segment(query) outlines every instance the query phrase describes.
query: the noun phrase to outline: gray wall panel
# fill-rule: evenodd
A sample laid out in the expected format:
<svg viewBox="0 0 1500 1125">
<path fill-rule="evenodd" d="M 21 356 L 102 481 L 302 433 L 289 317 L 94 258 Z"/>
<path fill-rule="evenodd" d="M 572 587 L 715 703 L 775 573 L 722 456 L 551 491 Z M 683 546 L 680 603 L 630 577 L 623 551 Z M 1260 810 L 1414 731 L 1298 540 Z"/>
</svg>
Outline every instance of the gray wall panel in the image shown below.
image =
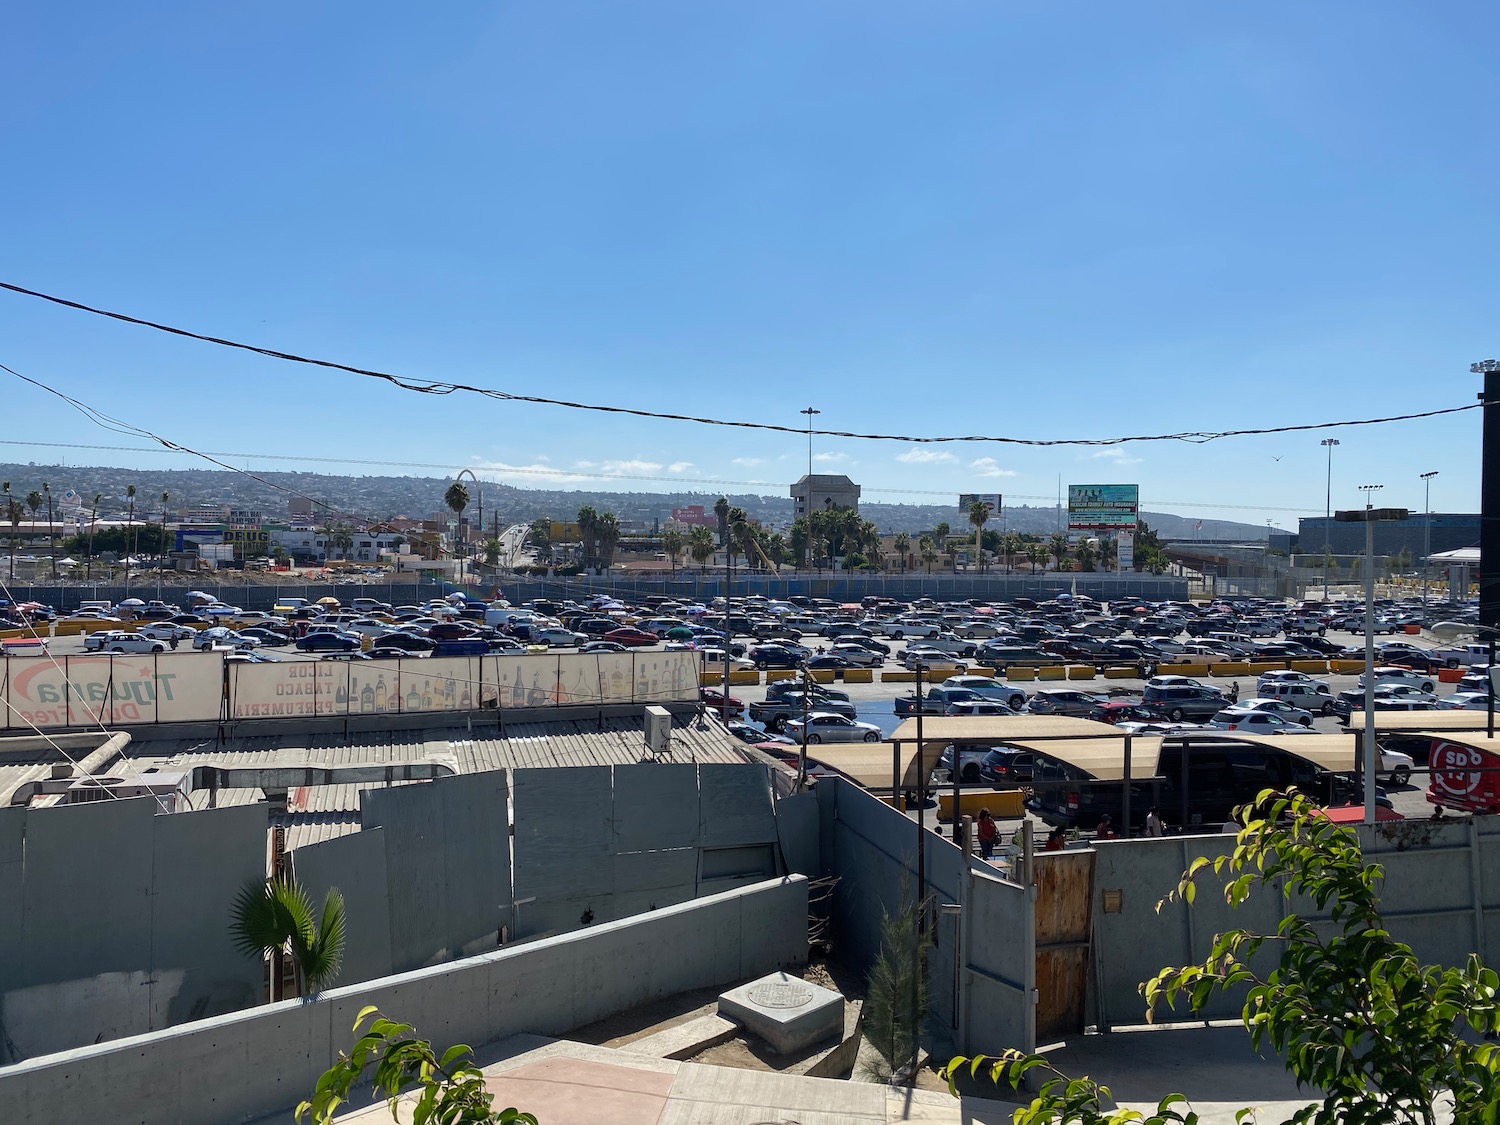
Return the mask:
<svg viewBox="0 0 1500 1125">
<path fill-rule="evenodd" d="M 0 997 L 21 984 L 23 939 L 24 833 L 27 810 L 23 807 L 0 807 Z M 12 1061 L 4 1042 L 0 1039 L 0 1063 Z"/>
<path fill-rule="evenodd" d="M 703 764 L 699 766 L 702 837 L 704 847 L 718 847 L 752 843 L 774 843 L 777 838 L 772 792 L 767 767 L 721 764 Z"/>
<path fill-rule="evenodd" d="M 699 781 L 697 767 L 691 764 L 640 764 L 613 767 L 614 848 L 619 852 L 626 852 L 697 847 L 700 841 Z"/>
<path fill-rule="evenodd" d="M 613 868 L 610 859 L 612 804 L 611 768 L 598 767 L 518 769 L 513 774 L 514 787 L 516 898 L 547 897 L 603 896 L 613 891 Z M 532 932 L 523 920 L 519 932 Z"/>
<path fill-rule="evenodd" d="M 818 800 L 814 793 L 801 793 L 778 801 L 775 806 L 778 834 L 783 858 L 788 871 L 817 877 L 821 871 L 819 812 Z"/>
<path fill-rule="evenodd" d="M 376 827 L 299 848 L 292 853 L 296 876 L 316 903 L 321 903 L 329 888 L 337 887 L 344 896 L 348 933 L 343 966 L 337 984 L 349 984 L 388 975 L 394 971 L 391 952 L 388 881 L 384 830 Z"/>
<path fill-rule="evenodd" d="M 697 877 L 698 850 L 693 847 L 668 851 L 632 852 L 615 856 L 615 893 L 619 895 L 639 891 L 643 892 L 664 889 L 681 892 L 683 898 L 692 897 Z"/>
<path fill-rule="evenodd" d="M 259 1000 L 263 981 L 262 963 L 238 951 L 228 925 L 234 898 L 245 882 L 264 879 L 266 850 L 267 806 L 259 804 L 152 817 L 154 860 L 152 991 L 153 1010 L 172 1025 L 253 1005 Z"/>
</svg>

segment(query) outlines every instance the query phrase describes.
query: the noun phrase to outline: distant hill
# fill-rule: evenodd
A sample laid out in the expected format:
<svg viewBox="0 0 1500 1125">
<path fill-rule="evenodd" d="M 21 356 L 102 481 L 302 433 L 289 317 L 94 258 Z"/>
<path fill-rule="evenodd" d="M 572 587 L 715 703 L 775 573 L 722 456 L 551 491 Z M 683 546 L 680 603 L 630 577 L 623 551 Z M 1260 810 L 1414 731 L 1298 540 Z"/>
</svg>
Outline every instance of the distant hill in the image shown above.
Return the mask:
<svg viewBox="0 0 1500 1125">
<path fill-rule="evenodd" d="M 136 486 L 136 513 L 160 518 L 162 492 L 168 493 L 168 510 L 174 513 L 201 505 L 231 504 L 236 508 L 259 511 L 266 520 L 285 519 L 288 496 L 310 497 L 349 515 L 375 519 L 394 517 L 426 518 L 446 512 L 441 498 L 451 479 L 413 476 L 345 476 L 313 473 L 255 471 L 254 475 L 209 469 L 169 470 L 0 463 L 0 478 L 10 481 L 12 495 L 21 500 L 47 482 L 58 507 L 65 492 L 74 491 L 86 510 L 99 493 L 99 518 L 122 518 L 127 510 L 126 487 Z M 530 522 L 538 517 L 571 518 L 584 504 L 611 511 L 623 521 L 653 525 L 670 517 L 671 509 L 699 504 L 710 510 L 720 493 L 688 492 L 617 492 L 535 489 L 485 482 L 482 488 L 485 526 Z M 901 504 L 862 502 L 860 511 L 886 533 L 927 531 L 943 520 L 956 530 L 969 525 L 955 504 Z M 1265 526 L 1227 521 L 1194 518 L 1146 511 L 1143 516 L 1152 529 L 1166 538 L 1265 539 Z M 1049 535 L 1060 527 L 1057 507 L 1006 506 L 1002 519 L 993 517 L 988 527 Z M 794 515 L 791 497 L 733 493 L 727 498 L 753 519 L 772 526 L 787 526 Z M 477 496 L 468 514 L 477 519 Z"/>
</svg>

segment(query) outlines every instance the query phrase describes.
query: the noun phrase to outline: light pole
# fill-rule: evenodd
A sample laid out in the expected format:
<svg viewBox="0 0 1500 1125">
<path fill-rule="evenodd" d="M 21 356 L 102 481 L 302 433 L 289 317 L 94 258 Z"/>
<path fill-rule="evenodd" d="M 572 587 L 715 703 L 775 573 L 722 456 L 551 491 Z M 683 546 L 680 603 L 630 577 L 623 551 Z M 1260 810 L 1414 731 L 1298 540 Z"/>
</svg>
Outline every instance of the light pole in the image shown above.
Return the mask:
<svg viewBox="0 0 1500 1125">
<path fill-rule="evenodd" d="M 1340 444 L 1338 439 L 1326 438 L 1319 443 L 1327 449 L 1327 470 L 1325 500 L 1325 551 L 1323 563 L 1324 579 L 1324 595 L 1323 599 L 1325 611 L 1329 598 L 1329 576 L 1331 517 L 1331 462 L 1333 448 Z"/>
<path fill-rule="evenodd" d="M 1381 489 L 1383 485 L 1366 485 L 1358 487 L 1365 495 L 1364 515 L 1366 526 L 1365 574 L 1365 682 L 1363 703 L 1365 723 L 1363 746 L 1363 772 L 1365 819 L 1366 824 L 1374 824 L 1376 757 L 1374 710 L 1374 689 L 1375 685 L 1373 639 L 1374 609 L 1373 493 Z"/>
<path fill-rule="evenodd" d="M 813 488 L 812 487 L 813 465 L 813 418 L 822 412 L 810 406 L 798 412 L 807 416 L 808 457 L 808 467 L 807 471 L 804 514 L 811 525 Z"/>
<path fill-rule="evenodd" d="M 1439 475 L 1437 470 L 1419 474 L 1424 483 L 1425 490 L 1424 507 L 1425 512 L 1424 523 L 1424 548 L 1422 574 L 1422 598 L 1425 613 L 1428 605 L 1428 586 L 1429 560 L 1431 552 L 1430 532 L 1431 526 L 1430 483 L 1432 477 Z"/>
</svg>

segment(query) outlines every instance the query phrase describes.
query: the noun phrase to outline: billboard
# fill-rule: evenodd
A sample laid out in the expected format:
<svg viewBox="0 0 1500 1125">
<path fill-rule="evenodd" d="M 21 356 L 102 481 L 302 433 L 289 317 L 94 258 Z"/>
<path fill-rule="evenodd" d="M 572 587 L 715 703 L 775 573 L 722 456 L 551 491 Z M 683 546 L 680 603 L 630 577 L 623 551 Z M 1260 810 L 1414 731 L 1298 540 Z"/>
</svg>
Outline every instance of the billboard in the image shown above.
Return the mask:
<svg viewBox="0 0 1500 1125">
<path fill-rule="evenodd" d="M 187 652 L 112 656 L 74 655 L 57 658 L 30 657 L 0 660 L 1 727 L 22 730 L 98 726 L 125 726 L 164 722 L 213 722 L 219 720 L 223 690 L 223 662 L 219 655 Z"/>
<path fill-rule="evenodd" d="M 1137 526 L 1139 505 L 1138 495 L 1139 485 L 1068 485 L 1068 529 L 1073 530 L 1125 530 L 1134 531 Z"/>
<path fill-rule="evenodd" d="M 958 501 L 958 508 L 960 512 L 966 515 L 972 505 L 976 501 L 983 502 L 991 512 L 998 512 L 1003 510 L 1002 498 L 1001 494 L 959 494 Z"/>
</svg>

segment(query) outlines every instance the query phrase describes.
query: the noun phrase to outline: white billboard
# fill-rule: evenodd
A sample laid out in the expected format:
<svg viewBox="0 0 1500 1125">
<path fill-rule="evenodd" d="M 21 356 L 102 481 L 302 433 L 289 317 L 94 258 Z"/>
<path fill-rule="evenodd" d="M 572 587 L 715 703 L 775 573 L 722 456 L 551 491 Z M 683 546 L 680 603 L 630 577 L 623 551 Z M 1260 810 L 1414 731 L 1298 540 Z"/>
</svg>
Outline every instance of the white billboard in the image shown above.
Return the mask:
<svg viewBox="0 0 1500 1125">
<path fill-rule="evenodd" d="M 223 662 L 218 653 L 181 653 L 5 658 L 0 676 L 0 694 L 6 703 L 0 725 L 11 731 L 105 726 L 116 727 L 167 722 L 215 722 L 220 718 L 223 692 Z"/>
<path fill-rule="evenodd" d="M 1139 485 L 1068 485 L 1068 529 L 1073 530 L 1135 530 L 1138 522 L 1139 500 Z"/>
</svg>

